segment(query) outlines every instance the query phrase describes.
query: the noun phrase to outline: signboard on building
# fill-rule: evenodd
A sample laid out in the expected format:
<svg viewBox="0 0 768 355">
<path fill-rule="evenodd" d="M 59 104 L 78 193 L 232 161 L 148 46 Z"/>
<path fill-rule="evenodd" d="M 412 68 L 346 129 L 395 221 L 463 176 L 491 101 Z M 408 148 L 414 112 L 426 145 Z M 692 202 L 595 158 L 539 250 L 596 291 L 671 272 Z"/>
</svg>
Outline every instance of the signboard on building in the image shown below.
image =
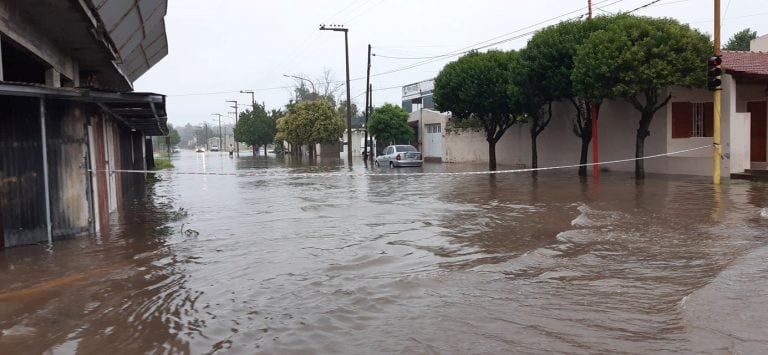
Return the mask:
<svg viewBox="0 0 768 355">
<path fill-rule="evenodd" d="M 402 91 L 402 96 L 403 100 L 414 99 L 419 98 L 427 94 L 431 94 L 434 89 L 434 79 L 430 79 L 423 81 L 403 86 Z"/>
</svg>

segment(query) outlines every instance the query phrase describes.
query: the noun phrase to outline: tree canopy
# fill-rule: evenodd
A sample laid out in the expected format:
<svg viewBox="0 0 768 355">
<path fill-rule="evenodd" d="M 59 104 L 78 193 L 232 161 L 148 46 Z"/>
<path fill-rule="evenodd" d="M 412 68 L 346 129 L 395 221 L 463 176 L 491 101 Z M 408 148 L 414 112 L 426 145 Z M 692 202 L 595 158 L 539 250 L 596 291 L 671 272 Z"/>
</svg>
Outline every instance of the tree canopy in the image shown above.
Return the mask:
<svg viewBox="0 0 768 355">
<path fill-rule="evenodd" d="M 247 110 L 239 114 L 239 119 L 234 131 L 236 141 L 245 143 L 254 147 L 254 153 L 259 146 L 264 146 L 266 150 L 266 145 L 273 142 L 276 131 L 276 124 L 275 120 L 269 116 L 262 105 L 255 104 L 252 110 Z"/>
<path fill-rule="evenodd" d="M 650 134 L 649 129 L 654 113 L 668 103 L 672 97 L 664 91 L 670 86 L 693 87 L 704 87 L 705 81 L 706 59 L 711 49 L 707 36 L 672 19 L 660 19 L 625 15 L 621 15 L 605 29 L 592 33 L 589 38 L 578 50 L 574 60 L 575 65 L 572 75 L 574 86 L 579 95 L 593 101 L 600 100 L 604 98 L 625 100 L 640 112 L 641 117 L 636 137 L 636 158 L 644 157 L 644 139 Z M 636 177 L 640 179 L 644 178 L 643 159 L 637 159 L 636 164 Z"/>
<path fill-rule="evenodd" d="M 749 27 L 734 34 L 728 41 L 725 45 L 723 49 L 733 51 L 750 51 L 750 42 L 756 38 L 757 38 L 757 31 L 752 31 Z"/>
<path fill-rule="evenodd" d="M 457 60 L 446 65 L 440 72 L 435 80 L 434 97 L 437 108 L 442 111 L 450 111 L 454 120 L 478 119 L 483 126 L 489 147 L 489 170 L 496 170 L 496 162 L 495 145 L 507 130 L 517 122 L 522 109 L 516 105 L 520 100 L 511 96 L 521 91 L 511 89 L 511 68 L 519 64 L 519 56 L 517 52 L 489 51 L 484 53 L 470 52 Z"/>
<path fill-rule="evenodd" d="M 393 144 L 398 142 L 411 140 L 415 135 L 414 131 L 407 123 L 409 115 L 400 107 L 386 102 L 383 106 L 375 108 L 369 120 L 368 127 L 368 131 L 379 140 L 389 144 Z"/>
<path fill-rule="evenodd" d="M 290 107 L 287 114 L 279 119 L 277 122 L 278 139 L 287 141 L 293 145 L 298 145 L 322 143 L 337 143 L 343 132 L 345 125 L 332 105 L 332 104 L 325 100 L 313 100 L 311 101 L 302 101 Z"/>
<path fill-rule="evenodd" d="M 579 48 L 593 32 L 606 28 L 616 17 L 601 16 L 589 21 L 566 21 L 545 28 L 535 34 L 529 41 L 526 48 L 520 51 L 521 64 L 517 80 L 523 81 L 516 86 L 524 89 L 527 96 L 531 97 L 525 110 L 528 114 L 530 127 L 533 140 L 549 123 L 551 113 L 549 103 L 556 101 L 570 102 L 574 108 L 573 121 L 573 131 L 581 140 L 579 176 L 586 176 L 586 167 L 589 145 L 592 139 L 592 124 L 590 104 L 599 106 L 600 100 L 589 102 L 578 94 L 571 78 L 574 67 L 574 58 Z M 532 162 L 536 165 L 535 141 L 533 143 Z"/>
</svg>

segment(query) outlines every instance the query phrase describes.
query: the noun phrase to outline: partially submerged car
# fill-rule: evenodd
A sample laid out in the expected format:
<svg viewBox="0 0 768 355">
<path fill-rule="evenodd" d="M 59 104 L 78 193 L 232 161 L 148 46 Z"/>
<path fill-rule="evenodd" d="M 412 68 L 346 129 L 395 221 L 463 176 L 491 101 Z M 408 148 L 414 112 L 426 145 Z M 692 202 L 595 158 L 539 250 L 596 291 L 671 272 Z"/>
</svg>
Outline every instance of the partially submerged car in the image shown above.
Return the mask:
<svg viewBox="0 0 768 355">
<path fill-rule="evenodd" d="M 376 166 L 389 165 L 390 168 L 401 167 L 415 167 L 422 166 L 423 161 L 422 159 L 422 155 L 413 145 L 390 145 L 385 148 L 382 155 L 376 157 L 375 162 Z"/>
</svg>

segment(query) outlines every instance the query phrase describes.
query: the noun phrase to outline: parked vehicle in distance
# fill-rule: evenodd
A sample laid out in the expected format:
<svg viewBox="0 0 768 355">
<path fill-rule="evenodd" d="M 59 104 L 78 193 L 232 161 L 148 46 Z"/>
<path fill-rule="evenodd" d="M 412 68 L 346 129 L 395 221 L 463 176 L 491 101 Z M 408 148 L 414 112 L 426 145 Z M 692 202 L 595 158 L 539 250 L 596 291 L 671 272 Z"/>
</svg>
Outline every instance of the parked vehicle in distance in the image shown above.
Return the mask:
<svg viewBox="0 0 768 355">
<path fill-rule="evenodd" d="M 422 166 L 423 161 L 422 159 L 422 155 L 413 145 L 391 145 L 386 147 L 381 155 L 376 157 L 375 162 L 376 166 L 389 165 L 390 168 L 401 167 L 415 167 Z"/>
<path fill-rule="evenodd" d="M 203 147 L 197 147 L 195 151 L 199 153 L 204 152 L 205 152 L 205 148 Z"/>
<path fill-rule="evenodd" d="M 172 146 L 171 148 L 171 152 L 174 153 L 179 153 L 181 150 L 176 146 Z"/>
<path fill-rule="evenodd" d="M 216 145 L 212 145 L 210 149 L 211 152 L 216 152 L 220 151 L 219 147 Z"/>
</svg>

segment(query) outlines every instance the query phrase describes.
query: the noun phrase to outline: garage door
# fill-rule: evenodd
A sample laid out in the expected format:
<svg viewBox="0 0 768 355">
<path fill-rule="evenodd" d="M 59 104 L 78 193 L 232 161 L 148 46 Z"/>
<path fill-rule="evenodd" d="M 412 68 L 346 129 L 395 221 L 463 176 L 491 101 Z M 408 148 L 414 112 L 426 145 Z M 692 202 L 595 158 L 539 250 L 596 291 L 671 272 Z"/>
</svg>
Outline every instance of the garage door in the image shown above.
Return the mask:
<svg viewBox="0 0 768 355">
<path fill-rule="evenodd" d="M 442 154 L 442 133 L 441 124 L 429 124 L 425 125 L 425 132 L 426 130 L 425 138 L 426 144 L 423 152 L 425 157 L 434 158 L 441 158 Z"/>
</svg>

